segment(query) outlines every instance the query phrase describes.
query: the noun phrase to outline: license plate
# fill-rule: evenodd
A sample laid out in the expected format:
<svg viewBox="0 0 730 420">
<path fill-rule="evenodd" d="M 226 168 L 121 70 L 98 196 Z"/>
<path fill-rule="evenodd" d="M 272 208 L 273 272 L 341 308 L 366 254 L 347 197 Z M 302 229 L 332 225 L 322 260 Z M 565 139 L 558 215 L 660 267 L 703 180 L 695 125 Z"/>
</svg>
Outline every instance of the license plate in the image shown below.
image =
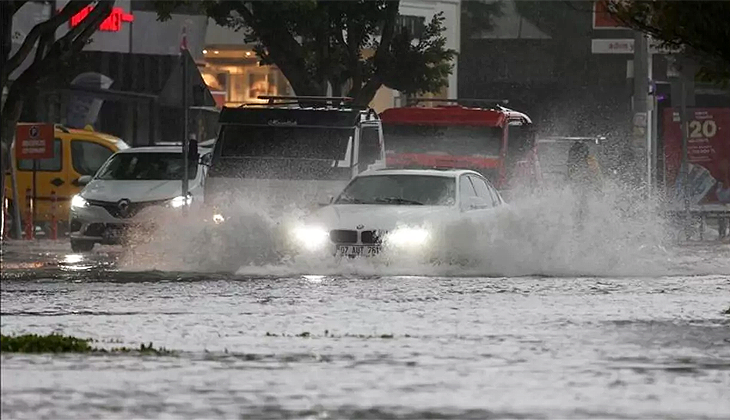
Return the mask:
<svg viewBox="0 0 730 420">
<path fill-rule="evenodd" d="M 353 246 L 337 246 L 337 253 L 339 256 L 356 257 L 369 257 L 374 256 L 379 254 L 381 249 L 379 246 L 360 246 L 357 245 Z"/>
</svg>

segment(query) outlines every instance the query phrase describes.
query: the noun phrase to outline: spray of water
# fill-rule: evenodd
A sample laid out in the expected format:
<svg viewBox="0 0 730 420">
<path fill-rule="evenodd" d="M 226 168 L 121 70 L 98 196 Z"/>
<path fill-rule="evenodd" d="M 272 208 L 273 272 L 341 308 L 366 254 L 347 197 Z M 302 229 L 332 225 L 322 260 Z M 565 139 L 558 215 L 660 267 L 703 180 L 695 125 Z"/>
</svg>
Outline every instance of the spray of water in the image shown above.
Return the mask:
<svg viewBox="0 0 730 420">
<path fill-rule="evenodd" d="M 676 228 L 665 221 L 657 210 L 657 203 L 639 198 L 637 194 L 616 185 L 607 185 L 601 193 L 584 195 L 567 188 L 554 188 L 539 193 L 515 191 L 511 203 L 477 222 L 430 223 L 432 254 L 426 257 L 386 251 L 377 258 L 363 259 L 336 259 L 327 255 L 293 254 L 289 251 L 288 234 L 306 212 L 300 211 L 274 216 L 275 210 L 251 206 L 251 200 L 242 199 L 228 209 L 225 223 L 216 225 L 202 209 L 185 217 L 179 214 L 168 214 L 152 239 L 132 247 L 122 259 L 120 268 L 131 270 L 158 270 L 235 273 L 243 275 L 279 276 L 310 274 L 333 275 L 373 275 L 512 276 L 536 275 L 557 276 L 643 276 L 730 273 L 730 258 L 710 258 L 705 261 L 687 261 L 682 259 L 682 248 L 676 247 Z M 730 249 L 726 246 L 717 252 L 730 254 Z"/>
</svg>

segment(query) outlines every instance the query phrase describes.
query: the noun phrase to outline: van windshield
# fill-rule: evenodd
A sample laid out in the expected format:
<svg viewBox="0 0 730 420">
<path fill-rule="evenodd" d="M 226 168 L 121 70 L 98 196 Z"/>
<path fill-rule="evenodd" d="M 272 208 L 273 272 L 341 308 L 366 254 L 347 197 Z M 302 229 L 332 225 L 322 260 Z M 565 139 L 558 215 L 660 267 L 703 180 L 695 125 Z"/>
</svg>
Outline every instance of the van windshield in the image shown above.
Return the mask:
<svg viewBox="0 0 730 420">
<path fill-rule="evenodd" d="M 356 127 L 338 127 L 233 125 L 223 127 L 220 143 L 220 160 L 211 167 L 211 177 L 236 177 L 266 179 L 335 180 L 345 180 L 351 178 L 353 150 L 353 141 Z"/>
<path fill-rule="evenodd" d="M 107 180 L 178 180 L 182 179 L 184 170 L 182 153 L 119 153 L 113 156 L 100 170 L 96 179 Z M 193 160 L 189 160 L 188 179 L 194 179 L 197 175 L 198 164 Z"/>
<path fill-rule="evenodd" d="M 223 128 L 221 157 L 271 158 L 317 159 L 330 160 L 343 160 L 346 154 L 349 140 L 354 132 L 354 128 L 268 126 L 239 125 L 230 125 Z"/>
</svg>

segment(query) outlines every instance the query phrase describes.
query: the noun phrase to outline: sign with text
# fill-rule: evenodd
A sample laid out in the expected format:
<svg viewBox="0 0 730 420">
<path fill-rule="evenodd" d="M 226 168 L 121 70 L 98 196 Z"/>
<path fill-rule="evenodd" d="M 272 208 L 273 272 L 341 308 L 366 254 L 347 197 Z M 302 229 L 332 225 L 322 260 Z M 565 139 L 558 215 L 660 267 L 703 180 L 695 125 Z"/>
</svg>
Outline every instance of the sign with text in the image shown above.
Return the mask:
<svg viewBox="0 0 730 420">
<path fill-rule="evenodd" d="M 687 186 L 691 205 L 730 203 L 730 108 L 695 108 L 688 110 L 687 156 L 688 164 Z M 670 194 L 677 204 L 683 202 L 685 184 L 681 169 L 682 159 L 682 135 L 678 109 L 665 109 L 664 118 L 664 146 L 667 186 L 670 190 Z"/>
<path fill-rule="evenodd" d="M 591 52 L 594 54 L 634 54 L 634 39 L 591 39 Z M 649 43 L 649 54 L 668 54 L 678 51 L 673 51 L 660 45 L 658 42 L 650 40 Z"/>
<path fill-rule="evenodd" d="M 121 30 L 123 22 L 133 22 L 134 17 L 131 13 L 127 13 L 120 7 L 113 7 L 109 16 L 103 20 L 99 27 L 99 31 L 118 32 Z M 70 27 L 75 27 L 88 16 L 93 9 L 93 6 L 87 6 L 79 11 L 76 15 L 72 16 L 69 22 Z"/>
<path fill-rule="evenodd" d="M 52 158 L 54 153 L 53 143 L 54 137 L 54 125 L 42 123 L 18 123 L 16 129 L 16 143 L 15 150 L 17 159 L 45 159 Z"/>
</svg>

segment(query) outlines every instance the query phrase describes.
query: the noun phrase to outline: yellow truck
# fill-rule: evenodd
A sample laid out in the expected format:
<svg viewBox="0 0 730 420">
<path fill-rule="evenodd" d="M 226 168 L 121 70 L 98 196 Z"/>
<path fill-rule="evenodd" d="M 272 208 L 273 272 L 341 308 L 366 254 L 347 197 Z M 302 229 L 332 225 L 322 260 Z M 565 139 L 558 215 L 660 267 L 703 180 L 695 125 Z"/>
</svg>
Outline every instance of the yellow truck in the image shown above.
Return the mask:
<svg viewBox="0 0 730 420">
<path fill-rule="evenodd" d="M 72 129 L 56 124 L 54 131 L 54 157 L 49 159 L 38 159 L 36 169 L 36 196 L 34 225 L 47 226 L 52 219 L 52 198 L 55 192 L 56 202 L 55 218 L 58 222 L 59 231 L 63 231 L 68 221 L 70 199 L 84 187 L 78 183 L 79 176 L 88 175 L 93 176 L 100 167 L 113 153 L 129 147 L 122 139 L 106 134 L 95 132 L 89 125 L 84 129 Z M 20 214 L 24 224 L 28 210 L 26 192 L 33 189 L 33 160 L 16 159 L 19 204 Z M 5 195 L 9 213 L 12 217 L 13 210 L 11 177 L 8 172 L 5 183 L 6 188 Z M 15 156 L 14 149 L 11 156 Z"/>
</svg>

